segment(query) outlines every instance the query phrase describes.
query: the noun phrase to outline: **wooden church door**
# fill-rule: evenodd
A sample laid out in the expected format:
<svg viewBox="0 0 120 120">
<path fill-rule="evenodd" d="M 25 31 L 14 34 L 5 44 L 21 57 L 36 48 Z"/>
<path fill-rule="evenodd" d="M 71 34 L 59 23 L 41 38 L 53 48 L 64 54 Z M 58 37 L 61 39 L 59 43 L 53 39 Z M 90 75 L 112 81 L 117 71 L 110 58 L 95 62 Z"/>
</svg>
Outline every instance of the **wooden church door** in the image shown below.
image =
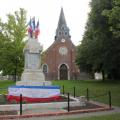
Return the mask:
<svg viewBox="0 0 120 120">
<path fill-rule="evenodd" d="M 63 63 L 60 67 L 60 80 L 68 80 L 68 70 L 66 65 L 64 64 Z"/>
</svg>

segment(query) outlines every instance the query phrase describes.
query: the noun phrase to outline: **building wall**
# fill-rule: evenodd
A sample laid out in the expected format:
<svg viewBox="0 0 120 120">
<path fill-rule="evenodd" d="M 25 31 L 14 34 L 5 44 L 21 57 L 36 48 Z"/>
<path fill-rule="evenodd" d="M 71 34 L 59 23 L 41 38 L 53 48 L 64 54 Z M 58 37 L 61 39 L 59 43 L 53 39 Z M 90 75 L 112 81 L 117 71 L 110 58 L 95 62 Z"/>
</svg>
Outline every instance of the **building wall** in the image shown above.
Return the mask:
<svg viewBox="0 0 120 120">
<path fill-rule="evenodd" d="M 58 74 L 60 74 L 59 70 L 61 65 L 64 64 L 67 66 L 68 70 L 68 79 L 77 79 L 79 75 L 79 73 L 80 73 L 78 68 L 75 64 L 75 59 L 76 49 L 71 40 L 65 40 L 65 42 L 61 42 L 61 40 L 56 40 L 58 41 L 54 41 L 54 42 L 47 50 L 44 54 L 43 62 L 43 66 L 45 63 L 48 67 L 48 70 L 46 74 L 45 72 L 46 79 L 49 80 L 55 80 L 60 79 L 60 75 Z M 59 52 L 59 48 L 61 47 L 66 47 L 68 51 L 67 52 L 65 55 L 61 55 Z"/>
</svg>

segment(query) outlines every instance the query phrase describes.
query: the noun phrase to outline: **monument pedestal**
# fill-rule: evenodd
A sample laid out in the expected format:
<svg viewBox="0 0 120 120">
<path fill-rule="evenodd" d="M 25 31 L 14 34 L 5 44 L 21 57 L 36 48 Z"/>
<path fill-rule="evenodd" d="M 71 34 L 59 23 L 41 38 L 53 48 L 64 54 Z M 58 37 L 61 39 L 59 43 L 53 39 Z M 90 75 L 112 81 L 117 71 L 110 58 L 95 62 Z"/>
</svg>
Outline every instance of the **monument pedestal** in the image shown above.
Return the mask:
<svg viewBox="0 0 120 120">
<path fill-rule="evenodd" d="M 49 81 L 20 81 L 16 83 L 16 85 L 23 86 L 50 86 L 51 84 L 51 82 Z"/>
<path fill-rule="evenodd" d="M 35 70 L 29 69 L 25 69 L 23 73 L 22 72 L 21 81 L 19 81 L 15 84 L 17 85 L 30 86 L 50 86 L 51 85 L 51 81 L 45 81 L 45 77 L 41 69 Z"/>
</svg>

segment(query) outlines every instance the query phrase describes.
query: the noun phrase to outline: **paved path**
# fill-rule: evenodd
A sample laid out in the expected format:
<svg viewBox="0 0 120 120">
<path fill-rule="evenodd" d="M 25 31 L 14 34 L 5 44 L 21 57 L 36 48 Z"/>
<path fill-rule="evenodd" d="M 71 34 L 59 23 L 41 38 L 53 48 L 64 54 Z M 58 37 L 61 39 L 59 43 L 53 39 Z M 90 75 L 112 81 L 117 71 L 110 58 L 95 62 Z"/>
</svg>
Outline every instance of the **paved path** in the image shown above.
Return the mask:
<svg viewBox="0 0 120 120">
<path fill-rule="evenodd" d="M 23 111 L 23 115 L 30 114 L 34 114 L 47 113 L 52 113 L 53 112 L 54 113 L 58 111 L 61 112 L 67 111 L 66 110 L 58 108 L 46 108 L 48 109 L 43 108 L 41 109 L 35 109 L 29 110 L 31 109 Z"/>
<path fill-rule="evenodd" d="M 107 115 L 111 114 L 120 113 L 120 108 L 116 107 L 113 108 L 115 109 L 108 111 L 97 112 L 87 113 L 83 113 L 70 115 L 66 115 L 56 116 L 42 117 L 37 117 L 27 118 L 15 119 L 18 120 L 63 120 L 61 119 L 67 120 L 71 118 L 80 118 L 85 117 L 96 116 Z"/>
</svg>

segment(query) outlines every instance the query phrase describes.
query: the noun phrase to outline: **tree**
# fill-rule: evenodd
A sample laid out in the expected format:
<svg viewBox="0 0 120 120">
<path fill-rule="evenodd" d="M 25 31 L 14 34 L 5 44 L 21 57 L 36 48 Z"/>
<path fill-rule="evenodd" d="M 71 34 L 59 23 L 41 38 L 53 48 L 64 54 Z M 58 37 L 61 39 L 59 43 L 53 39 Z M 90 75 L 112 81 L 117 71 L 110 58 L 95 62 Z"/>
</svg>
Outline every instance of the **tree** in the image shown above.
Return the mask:
<svg viewBox="0 0 120 120">
<path fill-rule="evenodd" d="M 111 50 L 107 51 L 108 58 L 106 56 L 106 62 L 107 60 L 107 59 L 111 59 L 109 61 L 110 64 L 107 65 L 111 66 L 108 72 L 109 78 L 114 79 L 119 79 L 120 77 L 120 61 L 119 63 L 120 59 L 120 40 L 119 42 L 120 38 L 120 0 L 113 0 L 111 1 L 112 7 L 112 9 L 111 10 L 107 9 L 105 9 L 102 13 L 102 15 L 106 16 L 107 19 L 108 17 L 109 31 L 113 32 L 112 33 L 111 42 L 109 43 L 110 45 L 110 49 Z"/>
<path fill-rule="evenodd" d="M 103 74 L 104 77 L 104 72 L 110 79 L 109 75 L 113 79 L 115 79 L 120 78 L 119 73 L 120 75 L 120 67 L 118 60 L 120 60 L 120 43 L 117 38 L 114 37 L 113 31 L 110 30 L 109 18 L 104 15 L 103 14 L 105 10 L 111 11 L 113 8 L 113 0 L 92 0 L 91 4 L 91 12 L 90 12 L 88 21 L 86 27 L 86 31 L 85 31 L 83 39 L 81 45 L 79 45 L 78 50 L 78 55 L 76 59 L 77 64 L 79 65 L 81 69 L 83 69 L 88 72 L 92 72 L 101 71 Z M 118 23 L 117 21 L 116 23 Z"/>
<path fill-rule="evenodd" d="M 102 14 L 107 17 L 108 17 L 108 22 L 110 26 L 109 28 L 111 29 L 109 30 L 113 32 L 113 36 L 117 38 L 120 38 L 120 0 L 113 0 L 112 2 L 112 6 L 113 6 L 111 10 L 107 10 L 107 9 L 103 11 L 103 13 Z"/>
<path fill-rule="evenodd" d="M 6 23 L 0 22 L 1 23 L 0 26 L 2 30 L 1 29 L 0 43 L 2 43 L 2 47 L 0 49 L 1 56 L 0 57 L 0 63 L 1 67 L 0 68 L 3 72 L 4 75 L 15 75 L 15 81 L 16 79 L 16 75 L 19 76 L 23 70 L 23 64 L 24 62 L 23 55 L 24 41 L 25 43 L 24 39 L 26 36 L 26 12 L 25 10 L 21 8 L 19 11 L 15 11 L 14 14 L 9 14 L 7 15 L 8 21 Z"/>
</svg>

